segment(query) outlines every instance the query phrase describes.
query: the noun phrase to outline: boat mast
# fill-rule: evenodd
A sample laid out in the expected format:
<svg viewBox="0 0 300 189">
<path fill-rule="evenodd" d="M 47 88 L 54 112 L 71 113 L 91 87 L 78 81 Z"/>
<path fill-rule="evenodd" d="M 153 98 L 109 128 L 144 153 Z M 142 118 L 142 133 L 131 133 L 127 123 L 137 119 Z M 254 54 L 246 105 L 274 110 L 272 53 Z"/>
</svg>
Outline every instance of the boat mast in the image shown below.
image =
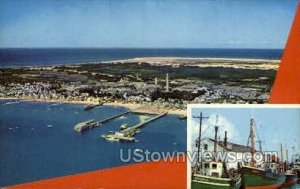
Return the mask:
<svg viewBox="0 0 300 189">
<path fill-rule="evenodd" d="M 253 167 L 255 166 L 254 155 L 255 151 L 255 147 L 254 144 L 255 146 L 254 137 L 255 137 L 254 134 L 254 119 L 252 114 L 250 122 L 250 128 L 251 144 L 251 156 L 252 154 L 251 159 L 251 166 Z"/>
<path fill-rule="evenodd" d="M 203 112 L 200 112 L 200 116 L 193 116 L 193 118 L 195 118 L 199 119 L 199 124 L 200 124 L 199 128 L 199 132 L 198 145 L 197 143 L 198 147 L 198 153 L 197 151 L 198 155 L 197 162 L 200 162 L 200 153 L 201 147 L 200 149 L 201 144 L 201 140 L 202 128 L 202 120 L 206 118 L 207 119 L 210 117 L 204 117 L 202 113 Z"/>
<path fill-rule="evenodd" d="M 215 135 L 214 148 L 214 152 L 216 156 L 217 146 L 217 140 L 218 126 L 219 128 L 218 123 L 218 115 L 216 115 L 216 120 L 215 131 Z M 215 160 L 216 162 L 216 159 Z"/>
<path fill-rule="evenodd" d="M 285 143 L 286 155 L 286 162 L 290 162 L 288 160 L 288 149 L 286 144 Z"/>
<path fill-rule="evenodd" d="M 283 147 L 281 142 L 280 146 L 281 154 L 281 162 L 283 162 Z"/>
</svg>

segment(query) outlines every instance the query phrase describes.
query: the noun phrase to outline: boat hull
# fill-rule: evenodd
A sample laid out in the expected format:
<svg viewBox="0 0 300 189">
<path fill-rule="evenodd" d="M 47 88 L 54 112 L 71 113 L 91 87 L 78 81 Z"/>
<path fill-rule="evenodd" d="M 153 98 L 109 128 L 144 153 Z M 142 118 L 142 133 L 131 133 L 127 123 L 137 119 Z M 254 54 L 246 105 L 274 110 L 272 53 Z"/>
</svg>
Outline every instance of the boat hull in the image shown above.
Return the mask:
<svg viewBox="0 0 300 189">
<path fill-rule="evenodd" d="M 242 170 L 242 186 L 241 188 L 253 187 L 258 186 L 278 186 L 282 185 L 285 181 L 285 175 L 283 174 L 277 174 L 262 170 L 248 167 L 243 167 Z"/>
<path fill-rule="evenodd" d="M 295 174 L 285 174 L 285 178 L 286 178 L 284 186 L 289 186 L 296 183 L 299 179 L 297 175 Z"/>
<path fill-rule="evenodd" d="M 221 178 L 207 177 L 199 175 L 193 175 L 192 180 L 191 188 L 194 189 L 239 189 L 241 185 L 241 180 L 240 176 L 238 179 L 225 179 Z"/>
</svg>

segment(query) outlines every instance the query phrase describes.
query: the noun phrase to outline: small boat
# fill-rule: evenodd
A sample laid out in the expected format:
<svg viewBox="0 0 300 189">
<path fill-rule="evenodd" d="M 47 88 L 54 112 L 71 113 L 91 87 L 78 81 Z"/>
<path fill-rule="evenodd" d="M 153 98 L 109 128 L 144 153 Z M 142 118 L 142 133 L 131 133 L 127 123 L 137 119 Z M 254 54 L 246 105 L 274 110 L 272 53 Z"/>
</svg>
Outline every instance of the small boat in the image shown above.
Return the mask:
<svg viewBox="0 0 300 189">
<path fill-rule="evenodd" d="M 124 130 L 128 128 L 128 124 L 123 124 L 120 126 L 120 130 Z"/>
<path fill-rule="evenodd" d="M 4 105 L 8 105 L 15 104 L 19 103 L 19 101 L 10 101 L 3 104 Z"/>
<path fill-rule="evenodd" d="M 187 115 L 182 115 L 178 117 L 179 119 L 183 120 L 187 119 Z"/>
</svg>

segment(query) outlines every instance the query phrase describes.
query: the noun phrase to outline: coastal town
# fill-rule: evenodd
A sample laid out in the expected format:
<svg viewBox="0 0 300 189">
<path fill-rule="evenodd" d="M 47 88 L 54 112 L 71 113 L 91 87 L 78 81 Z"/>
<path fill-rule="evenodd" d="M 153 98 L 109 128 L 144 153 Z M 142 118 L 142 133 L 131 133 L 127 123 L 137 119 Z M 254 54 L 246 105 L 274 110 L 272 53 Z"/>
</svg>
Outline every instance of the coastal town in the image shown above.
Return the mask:
<svg viewBox="0 0 300 189">
<path fill-rule="evenodd" d="M 185 110 L 188 103 L 247 103 L 251 104 L 266 103 L 268 98 L 275 75 L 277 67 L 274 67 L 274 62 L 270 61 L 270 68 L 267 61 L 259 62 L 232 61 L 227 67 L 215 66 L 221 63 L 216 60 L 214 62 L 202 60 L 198 62 L 199 65 L 205 64 L 205 67 L 191 64 L 186 59 L 174 60 L 174 65 L 170 64 L 170 60 L 164 58 L 158 63 L 154 63 L 147 59 L 123 62 L 118 61 L 106 63 L 91 64 L 48 66 L 5 68 L 0 68 L 0 98 L 7 98 L 53 101 L 74 102 L 97 103 L 139 104 L 153 106 L 171 110 Z"/>
</svg>

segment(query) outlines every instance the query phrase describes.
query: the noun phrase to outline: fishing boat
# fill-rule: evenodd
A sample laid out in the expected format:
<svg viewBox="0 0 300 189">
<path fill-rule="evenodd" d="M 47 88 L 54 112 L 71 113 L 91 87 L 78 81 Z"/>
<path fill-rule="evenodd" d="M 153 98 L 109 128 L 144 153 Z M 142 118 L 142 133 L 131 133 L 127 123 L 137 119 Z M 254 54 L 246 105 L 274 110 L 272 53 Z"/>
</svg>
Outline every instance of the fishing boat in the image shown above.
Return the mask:
<svg viewBox="0 0 300 189">
<path fill-rule="evenodd" d="M 288 183 L 294 183 L 298 181 L 298 177 L 297 173 L 293 170 L 292 169 L 288 169 L 287 171 L 286 169 L 285 176 L 285 180 L 286 178 L 285 182 Z"/>
<path fill-rule="evenodd" d="M 255 122 L 253 116 L 252 116 L 250 120 L 250 133 L 249 137 L 251 140 L 251 160 L 249 164 L 245 165 L 243 165 L 241 170 L 242 174 L 242 184 L 241 188 L 247 188 L 261 186 L 276 187 L 274 186 L 279 187 L 283 184 L 285 180 L 285 176 L 283 172 L 280 172 L 278 164 L 275 162 L 267 162 L 262 165 L 258 166 L 254 159 L 255 148 L 254 143 L 254 136 L 255 138 L 254 128 Z"/>
<path fill-rule="evenodd" d="M 300 178 L 300 160 L 297 159 L 295 162 L 291 163 L 291 169 L 296 173 L 299 178 Z"/>
<path fill-rule="evenodd" d="M 201 138 L 202 120 L 207 117 L 203 117 L 202 112 L 201 112 L 199 117 L 193 117 L 195 118 L 200 118 L 199 138 L 197 139 L 196 144 L 198 148 L 198 159 L 196 163 L 192 168 L 191 188 L 194 189 L 236 189 L 240 188 L 241 182 L 241 177 L 240 173 L 236 170 L 227 171 L 227 167 L 225 162 L 218 161 L 215 157 L 213 161 L 204 161 L 200 158 L 200 154 Z M 216 153 L 218 127 L 216 122 L 215 130 L 214 151 Z"/>
<path fill-rule="evenodd" d="M 209 189 L 239 189 L 241 184 L 241 178 L 240 174 L 236 171 L 228 174 L 229 175 L 225 174 L 226 166 L 223 162 L 217 162 L 214 161 L 210 162 L 201 162 L 199 167 L 199 171 L 194 171 L 192 174 L 192 189 L 204 189 L 202 188 Z"/>
</svg>

